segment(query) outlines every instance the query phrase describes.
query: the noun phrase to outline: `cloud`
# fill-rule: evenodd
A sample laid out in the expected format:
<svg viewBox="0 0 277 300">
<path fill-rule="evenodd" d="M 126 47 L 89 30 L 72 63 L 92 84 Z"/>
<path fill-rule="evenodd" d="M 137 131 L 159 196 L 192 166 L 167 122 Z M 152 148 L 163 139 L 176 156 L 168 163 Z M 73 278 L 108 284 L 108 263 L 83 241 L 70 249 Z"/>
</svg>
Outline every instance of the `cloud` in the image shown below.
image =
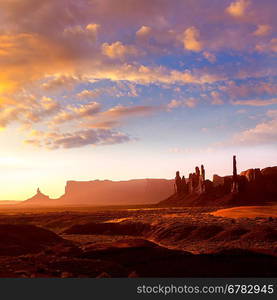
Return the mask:
<svg viewBox="0 0 277 300">
<path fill-rule="evenodd" d="M 263 99 L 245 100 L 240 100 L 232 101 L 232 104 L 235 105 L 255 106 L 265 106 L 277 104 L 277 98 L 272 98 L 274 99 Z"/>
<path fill-rule="evenodd" d="M 19 119 L 19 116 L 22 111 L 23 110 L 15 107 L 7 107 L 9 108 L 2 109 L 0 113 L 0 128 L 2 129 L 6 127 L 9 123 L 16 121 Z"/>
<path fill-rule="evenodd" d="M 116 131 L 108 129 L 87 129 L 74 132 L 66 133 L 55 133 L 46 134 L 36 138 L 26 140 L 25 143 L 35 146 L 47 148 L 51 150 L 56 149 L 63 148 L 65 149 L 82 147 L 88 145 L 98 146 L 101 145 L 106 145 L 119 144 L 131 141 L 132 139 L 127 135 L 123 133 Z"/>
<path fill-rule="evenodd" d="M 266 144 L 276 144 L 277 140 L 277 112 L 276 110 L 272 110 L 267 112 L 268 116 L 273 118 L 269 120 L 258 124 L 253 128 L 243 131 L 242 132 L 235 135 L 232 140 L 232 143 L 240 145 L 249 146 L 261 145 Z"/>
<path fill-rule="evenodd" d="M 268 116 L 272 118 L 276 118 L 277 120 L 277 110 L 268 110 L 266 114 Z"/>
<path fill-rule="evenodd" d="M 1 68 L 0 73 L 0 78 L 1 84 L 0 93 L 8 92 L 13 93 L 26 84 L 39 79 L 49 72 L 55 71 L 58 69 L 61 71 L 69 70 L 69 63 L 66 62 L 64 50 L 58 45 L 47 39 L 36 34 L 24 33 L 20 33 L 18 34 L 0 34 L 0 42 L 1 46 L 0 51 L 0 64 Z"/>
<path fill-rule="evenodd" d="M 60 109 L 60 104 L 56 100 L 49 97 L 41 97 L 40 99 L 36 99 L 32 96 L 29 96 L 20 103 L 18 103 L 15 105 L 10 105 L 5 107 L 0 110 L 0 127 L 4 128 L 12 123 L 17 122 L 27 125 L 33 123 L 37 123 L 57 113 Z"/>
<path fill-rule="evenodd" d="M 77 107 L 72 106 L 68 106 L 66 109 L 59 111 L 59 113 L 51 119 L 49 125 L 53 126 L 73 121 L 78 121 L 78 126 L 86 129 L 91 128 L 110 128 L 117 127 L 121 125 L 123 120 L 130 119 L 130 118 L 147 116 L 159 111 L 163 109 L 158 106 L 128 106 L 118 105 L 111 108 L 105 111 L 101 111 L 101 104 L 97 102 L 91 102 L 91 103 L 82 105 Z"/>
<path fill-rule="evenodd" d="M 159 107 L 147 106 L 131 106 L 129 107 L 121 105 L 118 105 L 102 113 L 102 116 L 115 117 L 122 117 L 138 115 L 145 115 L 150 114 L 160 109 Z"/>
<path fill-rule="evenodd" d="M 142 106 L 144 105 L 136 106 L 129 106 L 117 105 L 105 111 L 99 113 L 95 115 L 93 119 L 83 123 L 81 126 L 87 128 L 109 128 L 118 127 L 122 125 L 126 120 L 132 119 L 132 120 L 136 117 L 143 117 L 151 115 L 159 111 L 162 111 L 164 108 L 160 106 Z"/>
<path fill-rule="evenodd" d="M 101 89 L 89 90 L 86 89 L 82 91 L 76 95 L 79 99 L 94 99 L 100 96 L 103 92 Z"/>
<path fill-rule="evenodd" d="M 60 105 L 57 101 L 52 98 L 44 96 L 43 96 L 39 102 L 39 104 L 42 110 L 42 114 L 50 115 L 54 113 L 60 109 Z"/>
<path fill-rule="evenodd" d="M 184 40 L 183 38 L 184 49 L 197 52 L 201 51 L 203 47 L 202 42 L 198 39 L 200 38 L 200 34 L 198 29 L 192 26 L 192 27 L 187 28 L 184 32 Z"/>
<path fill-rule="evenodd" d="M 97 34 L 101 26 L 99 24 L 95 24 L 91 23 L 87 25 L 86 28 L 87 31 L 93 33 L 95 35 Z"/>
<path fill-rule="evenodd" d="M 167 110 L 169 110 L 169 111 L 176 108 L 183 107 L 193 108 L 197 105 L 198 101 L 198 100 L 194 98 L 190 98 L 188 99 L 176 100 L 174 99 L 170 101 L 167 105 Z"/>
<path fill-rule="evenodd" d="M 78 25 L 66 27 L 64 30 L 64 35 L 67 36 L 72 36 L 76 38 L 80 38 L 82 39 L 86 38 L 88 41 L 95 42 L 97 39 L 97 35 L 101 25 L 97 24 L 90 23 L 85 26 Z"/>
<path fill-rule="evenodd" d="M 275 95 L 277 92 L 277 87 L 275 83 L 273 82 L 269 82 L 261 80 L 257 81 L 248 80 L 239 84 L 239 85 L 232 81 L 227 82 L 224 86 L 220 87 L 220 90 L 224 92 L 231 98 L 248 98 L 256 96 Z"/>
<path fill-rule="evenodd" d="M 244 16 L 247 8 L 250 4 L 250 1 L 246 0 L 238 0 L 234 2 L 233 2 L 226 8 L 226 12 L 232 16 L 233 17 L 240 17 Z"/>
<path fill-rule="evenodd" d="M 212 53 L 205 51 L 204 50 L 203 55 L 209 62 L 214 63 L 216 62 L 216 56 Z"/>
<path fill-rule="evenodd" d="M 139 38 L 144 38 L 149 37 L 150 33 L 151 35 L 152 29 L 152 28 L 148 26 L 141 26 L 139 30 L 136 32 L 136 36 Z"/>
<path fill-rule="evenodd" d="M 195 71 L 196 72 L 187 70 L 183 71 L 169 69 L 163 66 L 156 67 L 152 67 L 144 65 L 124 63 L 119 65 L 110 65 L 99 70 L 90 71 L 87 75 L 89 78 L 99 80 L 104 79 L 108 79 L 114 81 L 127 81 L 141 84 L 145 85 L 152 84 L 183 84 L 192 83 L 199 84 L 210 83 L 222 80 L 225 78 L 223 75 L 211 74 L 205 70 Z"/>
<path fill-rule="evenodd" d="M 268 25 L 264 24 L 259 24 L 261 25 L 257 25 L 257 29 L 252 33 L 256 36 L 264 36 L 269 34 L 272 29 L 272 27 Z"/>
<path fill-rule="evenodd" d="M 119 127 L 126 118 L 139 117 L 159 111 L 159 108 L 142 108 L 144 102 L 152 91 L 166 86 L 172 90 L 180 88 L 181 94 L 169 105 L 168 110 L 177 107 L 196 107 L 198 98 L 210 93 L 213 104 L 220 104 L 226 92 L 234 102 L 245 99 L 263 99 L 276 93 L 274 66 L 272 62 L 272 52 L 277 51 L 276 40 L 272 35 L 275 22 L 274 6 L 275 2 L 271 0 L 266 5 L 261 1 L 252 1 L 250 10 L 250 1 L 234 0 L 213 1 L 207 6 L 206 1 L 128 0 L 118 3 L 112 0 L 39 0 L 8 0 L 0 2 L 1 19 L 0 30 L 0 123 L 4 128 L 14 122 L 29 129 L 36 126 L 44 130 L 50 130 L 47 126 L 53 121 L 69 130 L 75 130 L 75 126 L 86 126 L 90 129 Z M 100 103 L 80 105 L 95 99 L 101 103 L 101 97 L 113 102 L 114 107 L 103 111 Z M 238 19 L 229 18 L 223 13 L 225 9 L 229 15 Z M 229 84 L 230 80 L 236 80 L 236 84 Z M 257 57 L 252 50 L 260 52 Z M 157 96 L 157 107 L 161 105 Z M 132 101 L 137 101 L 136 105 L 131 106 Z M 169 99 L 176 97 L 169 94 Z"/>
<path fill-rule="evenodd" d="M 84 124 L 84 127 L 89 128 L 96 128 L 105 129 L 109 129 L 120 126 L 120 122 L 116 120 L 110 120 L 108 121 L 101 121 L 97 122 L 89 123 Z"/>
<path fill-rule="evenodd" d="M 121 58 L 123 58 L 127 56 L 136 56 L 140 54 L 139 50 L 135 47 L 131 45 L 124 45 L 122 42 L 118 41 L 111 44 L 106 43 L 102 44 L 102 53 L 112 59 Z"/>
<path fill-rule="evenodd" d="M 255 49 L 259 52 L 277 52 L 277 38 L 274 38 L 272 39 L 268 42 L 263 42 L 256 45 Z"/>
<path fill-rule="evenodd" d="M 85 104 L 77 106 L 79 107 L 71 106 L 67 106 L 67 110 L 63 110 L 58 113 L 51 121 L 50 124 L 59 124 L 67 122 L 74 120 L 85 118 L 89 118 L 94 116 L 99 112 L 101 108 L 101 104 L 97 102 L 92 102 Z"/>
<path fill-rule="evenodd" d="M 45 90 L 49 90 L 49 91 L 53 90 L 62 89 L 73 89 L 75 85 L 81 82 L 81 78 L 76 77 L 78 76 L 62 74 L 61 75 L 51 76 L 47 78 L 44 79 L 47 80 L 47 81 L 42 84 L 42 86 Z"/>
<path fill-rule="evenodd" d="M 214 105 L 220 105 L 224 103 L 222 99 L 221 98 L 219 93 L 215 91 L 212 91 L 211 94 L 212 98 L 212 102 L 210 102 Z"/>
</svg>

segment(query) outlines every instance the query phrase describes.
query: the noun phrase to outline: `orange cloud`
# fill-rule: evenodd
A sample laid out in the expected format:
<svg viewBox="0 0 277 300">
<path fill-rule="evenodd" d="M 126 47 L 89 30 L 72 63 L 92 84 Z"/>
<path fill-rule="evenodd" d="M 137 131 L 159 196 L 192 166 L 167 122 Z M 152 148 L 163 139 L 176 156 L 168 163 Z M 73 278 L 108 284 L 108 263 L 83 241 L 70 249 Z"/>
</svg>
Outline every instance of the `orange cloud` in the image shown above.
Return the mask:
<svg viewBox="0 0 277 300">
<path fill-rule="evenodd" d="M 79 119 L 85 118 L 89 118 L 93 116 L 99 112 L 101 108 L 101 104 L 97 102 L 90 102 L 90 103 L 78 106 L 79 107 L 68 106 L 67 109 L 69 110 L 63 110 L 58 113 L 52 120 L 50 123 L 53 124 L 58 124 L 63 123 L 74 120 Z"/>
<path fill-rule="evenodd" d="M 78 37 L 85 38 L 91 41 L 95 42 L 97 38 L 97 35 L 101 26 L 99 24 L 95 24 L 91 23 L 89 25 L 83 26 L 80 25 L 70 26 L 64 29 L 64 35 L 67 36 L 73 36 Z"/>
<path fill-rule="evenodd" d="M 136 32 L 136 36 L 139 38 L 144 38 L 149 37 L 149 34 L 150 36 L 152 30 L 151 27 L 147 26 L 143 26 Z"/>
<path fill-rule="evenodd" d="M 139 55 L 140 52 L 134 46 L 130 45 L 124 45 L 122 42 L 118 41 L 111 44 L 106 43 L 102 44 L 102 53 L 110 58 L 114 59 L 117 58 L 123 58 L 126 56 L 135 56 Z"/>
<path fill-rule="evenodd" d="M 200 38 L 200 34 L 198 29 L 192 26 L 192 27 L 187 28 L 184 32 L 184 38 L 183 40 L 184 48 L 188 50 L 197 52 L 201 51 L 203 47 L 202 42 L 198 39 Z"/>
<path fill-rule="evenodd" d="M 59 112 L 60 106 L 57 101 L 49 97 L 43 97 L 39 99 L 36 99 L 31 96 L 28 97 L 24 98 L 22 102 L 15 105 L 6 105 L 0 112 L 0 127 L 4 128 L 11 123 L 15 122 L 19 122 L 26 125 L 28 124 L 35 123 L 39 122 L 48 117 Z"/>
<path fill-rule="evenodd" d="M 109 79 L 113 81 L 119 81 L 125 80 L 131 82 L 143 84 L 159 83 L 164 84 L 172 84 L 176 83 L 180 84 L 193 83 L 197 84 L 210 83 L 215 82 L 219 80 L 224 80 L 224 76 L 219 76 L 210 74 L 205 71 L 199 71 L 197 75 L 187 70 L 183 71 L 171 70 L 161 66 L 159 67 L 151 67 L 143 65 L 123 63 L 119 65 L 109 65 L 107 66 L 103 65 L 102 69 L 88 70 L 87 76 L 93 79 Z"/>
<path fill-rule="evenodd" d="M 272 29 L 272 27 L 268 25 L 264 24 L 260 24 L 262 25 L 258 25 L 256 30 L 253 33 L 254 35 L 259 36 L 264 36 L 269 34 Z"/>
<path fill-rule="evenodd" d="M 45 90 L 54 90 L 62 88 L 71 89 L 73 89 L 74 86 L 79 83 L 82 82 L 82 78 L 73 75 L 63 74 L 59 75 L 55 74 L 52 76 L 50 76 L 50 79 L 48 78 L 47 82 L 43 83 L 42 86 Z"/>
<path fill-rule="evenodd" d="M 240 17 L 244 16 L 247 8 L 250 4 L 250 1 L 246 0 L 238 0 L 234 2 L 233 2 L 226 8 L 226 12 L 232 16 L 235 17 Z"/>
<path fill-rule="evenodd" d="M 58 70 L 63 71 L 71 69 L 72 63 L 68 60 L 66 52 L 58 44 L 54 44 L 50 41 L 38 35 L 34 34 L 20 33 L 22 34 L 5 34 L 0 35 L 0 63 L 1 67 L 0 72 L 0 77 L 1 83 L 0 88 L 0 92 L 5 93 L 11 93 L 17 90 L 26 84 L 39 79 L 47 73 L 55 72 Z"/>
<path fill-rule="evenodd" d="M 89 90 L 86 89 L 77 94 L 77 97 L 80 99 L 90 99 L 94 98 L 92 99 L 99 97 L 103 92 L 103 91 L 99 89 Z"/>
</svg>

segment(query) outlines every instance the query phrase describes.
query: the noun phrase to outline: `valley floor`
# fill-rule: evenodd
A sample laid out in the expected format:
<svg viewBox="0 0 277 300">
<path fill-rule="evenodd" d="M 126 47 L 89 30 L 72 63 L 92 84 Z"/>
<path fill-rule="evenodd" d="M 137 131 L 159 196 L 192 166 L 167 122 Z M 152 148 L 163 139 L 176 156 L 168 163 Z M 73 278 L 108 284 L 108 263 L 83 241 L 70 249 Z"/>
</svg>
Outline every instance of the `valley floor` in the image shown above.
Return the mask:
<svg viewBox="0 0 277 300">
<path fill-rule="evenodd" d="M 277 277 L 277 220 L 276 205 L 265 207 L 238 207 L 223 209 L 210 207 L 154 208 L 74 208 L 63 210 L 44 209 L 28 210 L 23 212 L 8 210 L 2 210 L 0 214 L 0 277 L 163 277 Z"/>
</svg>

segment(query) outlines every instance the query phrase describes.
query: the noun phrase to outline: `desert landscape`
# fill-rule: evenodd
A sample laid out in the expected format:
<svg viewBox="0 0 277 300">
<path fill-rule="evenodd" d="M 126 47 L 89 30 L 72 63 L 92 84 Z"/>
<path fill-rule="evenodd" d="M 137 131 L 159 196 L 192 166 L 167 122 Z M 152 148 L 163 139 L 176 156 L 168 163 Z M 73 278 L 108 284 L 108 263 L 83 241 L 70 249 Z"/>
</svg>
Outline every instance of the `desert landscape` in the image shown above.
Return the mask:
<svg viewBox="0 0 277 300">
<path fill-rule="evenodd" d="M 180 180 L 178 171 L 175 180 L 159 182 L 159 186 L 164 185 L 165 191 L 169 182 L 175 186 L 174 193 L 165 199 L 156 203 L 143 204 L 136 200 L 136 205 L 106 206 L 93 206 L 95 194 L 91 195 L 90 204 L 79 206 L 78 187 L 74 190 L 75 196 L 69 197 L 67 188 L 67 197 L 76 200 L 66 206 L 57 199 L 50 199 L 38 190 L 34 198 L 8 206 L 6 202 L 0 207 L 0 237 L 1 241 L 0 252 L 0 277 L 57 277 L 61 278 L 80 277 L 237 277 L 277 277 L 277 210 L 276 185 L 277 167 L 262 169 L 253 169 L 237 174 L 235 156 L 233 162 L 233 175 L 224 177 L 214 176 L 214 182 L 205 179 L 204 166 L 199 173 L 199 168 L 186 179 Z M 116 195 L 116 189 L 106 186 L 105 197 Z M 93 188 L 85 191 L 83 182 L 83 189 L 79 191 L 89 199 L 90 193 L 94 193 Z M 145 192 L 145 186 L 140 185 L 134 189 L 141 195 Z M 132 197 L 130 189 L 125 191 L 125 195 Z"/>
<path fill-rule="evenodd" d="M 248 277 L 277 278 L 277 75 L 276 0 L 0 0 L 0 278 L 131 278 Z"/>
</svg>

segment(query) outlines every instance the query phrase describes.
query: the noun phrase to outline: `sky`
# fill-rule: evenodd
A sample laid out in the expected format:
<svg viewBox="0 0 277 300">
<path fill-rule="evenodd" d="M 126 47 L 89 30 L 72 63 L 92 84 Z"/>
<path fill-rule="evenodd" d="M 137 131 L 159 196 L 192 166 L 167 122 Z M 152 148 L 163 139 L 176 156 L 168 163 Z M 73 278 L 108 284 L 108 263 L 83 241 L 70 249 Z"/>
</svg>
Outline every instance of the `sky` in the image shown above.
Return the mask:
<svg viewBox="0 0 277 300">
<path fill-rule="evenodd" d="M 23 200 L 32 196 L 38 186 L 46 194 L 54 198 L 62 195 L 67 180 L 93 180 L 98 179 L 125 180 L 137 178 L 173 178 L 178 170 L 187 177 L 197 165 L 205 164 L 207 177 L 211 179 L 213 174 L 228 175 L 232 173 L 232 155 L 237 155 L 238 171 L 255 167 L 260 168 L 277 165 L 277 111 L 276 56 L 277 48 L 276 25 L 276 0 L 269 0 L 102 0 L 0 0 L 0 183 L 0 200 Z"/>
</svg>

